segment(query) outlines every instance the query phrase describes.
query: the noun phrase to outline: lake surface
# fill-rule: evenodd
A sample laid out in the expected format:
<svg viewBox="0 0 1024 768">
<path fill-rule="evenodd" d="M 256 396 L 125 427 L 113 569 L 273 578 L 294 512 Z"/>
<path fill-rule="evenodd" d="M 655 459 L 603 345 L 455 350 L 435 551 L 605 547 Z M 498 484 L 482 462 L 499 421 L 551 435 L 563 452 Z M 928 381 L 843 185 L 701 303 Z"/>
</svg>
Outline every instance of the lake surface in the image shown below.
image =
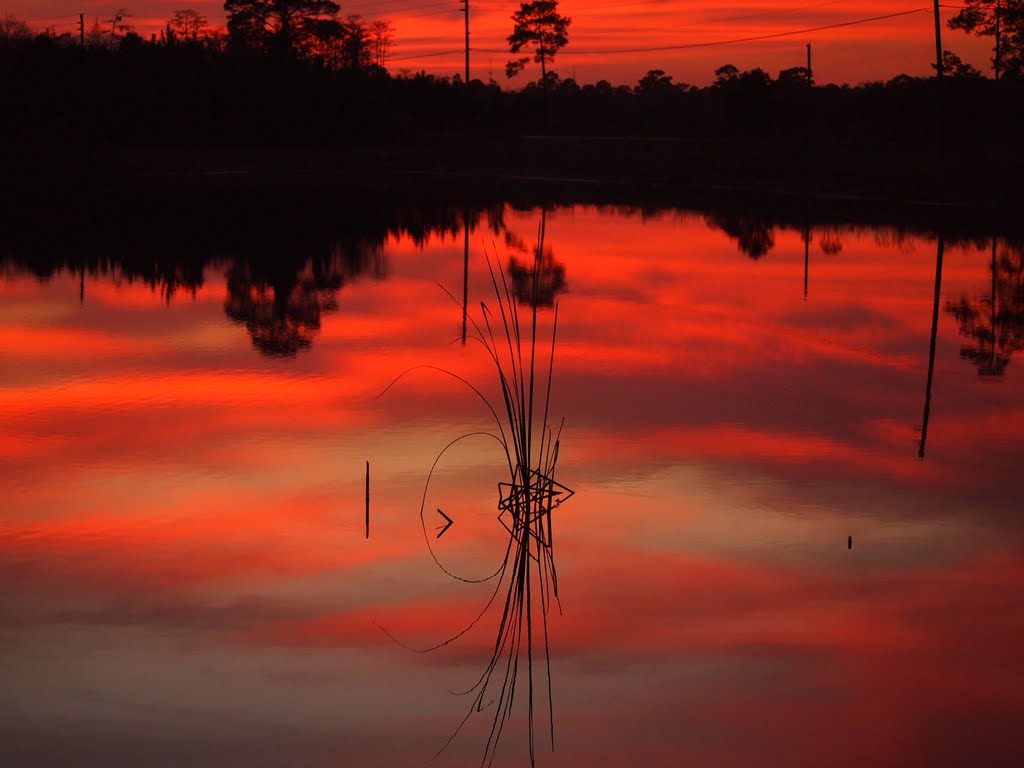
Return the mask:
<svg viewBox="0 0 1024 768">
<path fill-rule="evenodd" d="M 536 764 L 555 766 L 1007 766 L 1024 764 L 1024 516 L 1020 488 L 1024 437 L 1024 250 L 1002 238 L 956 239 L 924 231 L 813 223 L 792 228 L 737 215 L 572 206 L 546 209 L 491 208 L 313 234 L 267 220 L 242 238 L 234 222 L 195 242 L 159 229 L 82 245 L 69 232 L 33 251 L 31 237 L 0 252 L 0 734 L 6 765 L 199 766 L 478 765 L 486 754 L 503 676 L 436 760 L 473 705 L 472 687 L 492 659 L 504 596 L 454 643 L 420 654 L 472 624 L 496 588 L 492 575 L 510 546 L 497 506 L 507 467 L 492 417 L 470 383 L 502 413 L 498 371 L 473 333 L 498 305 L 488 263 L 511 283 L 525 330 L 537 306 L 537 393 L 545 387 L 555 303 L 558 314 L 548 421 L 560 431 L 557 480 L 576 494 L 551 512 L 548 554 L 557 566 L 558 599 L 546 613 L 555 749 L 553 753 L 543 636 L 520 648 L 520 675 L 493 765 L 529 765 L 528 662 L 533 665 Z M 545 240 L 537 292 L 528 278 L 540 236 Z M 366 533 L 366 462 L 370 467 L 369 537 Z M 463 291 L 469 308 L 463 345 Z"/>
</svg>

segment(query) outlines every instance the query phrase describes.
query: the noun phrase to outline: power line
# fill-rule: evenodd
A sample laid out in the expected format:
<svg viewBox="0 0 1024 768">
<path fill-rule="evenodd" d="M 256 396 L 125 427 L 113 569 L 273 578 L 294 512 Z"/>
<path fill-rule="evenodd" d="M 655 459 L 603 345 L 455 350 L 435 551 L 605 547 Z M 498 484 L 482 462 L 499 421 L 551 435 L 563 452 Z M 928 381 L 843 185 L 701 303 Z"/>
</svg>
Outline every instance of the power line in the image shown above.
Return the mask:
<svg viewBox="0 0 1024 768">
<path fill-rule="evenodd" d="M 387 12 L 393 10 L 393 7 L 399 5 L 407 5 L 410 0 L 360 0 L 344 6 L 344 15 L 348 15 L 352 13 L 358 14 L 366 12 Z M 429 5 L 435 6 L 443 4 L 436 0 L 427 0 Z M 447 5 L 450 3 L 442 3 Z"/>
<path fill-rule="evenodd" d="M 573 11 L 574 16 L 587 15 L 592 11 L 614 9 L 647 5 L 662 5 L 664 0 L 633 0 L 629 2 L 622 2 L 597 5 L 589 5 L 584 8 Z M 820 2 L 807 5 L 785 8 L 774 8 L 769 12 L 789 12 L 809 9 L 821 6 L 837 4 L 845 0 L 828 0 L 824 2 Z M 730 20 L 739 20 L 753 18 L 763 18 L 764 14 L 748 14 L 740 16 L 730 17 Z"/>
<path fill-rule="evenodd" d="M 738 44 L 805 34 L 870 23 L 931 11 L 931 7 L 915 9 L 815 27 L 770 34 L 715 41 L 657 46 L 596 50 L 562 50 L 559 55 L 610 55 L 630 53 L 640 53 L 690 49 Z M 390 61 L 410 60 L 463 53 L 457 49 L 412 56 L 390 57 Z M 471 48 L 471 52 L 504 54 L 509 53 L 503 49 Z"/>
<path fill-rule="evenodd" d="M 420 18 L 438 16 L 444 16 L 461 15 L 462 11 L 457 8 L 448 6 L 443 10 L 438 10 L 422 12 L 418 10 L 414 10 L 404 11 L 403 13 L 411 17 Z M 394 20 L 394 16 L 387 16 L 387 20 Z"/>
<path fill-rule="evenodd" d="M 408 60 L 414 60 L 418 59 L 464 53 L 463 49 L 456 49 L 450 50 L 421 54 L 401 56 L 397 57 L 392 56 L 388 56 L 387 61 L 390 62 Z"/>
<path fill-rule="evenodd" d="M 644 47 L 595 50 L 559 50 L 559 56 L 572 55 L 610 55 L 614 54 L 654 52 L 720 46 L 758 41 L 805 34 L 868 23 L 924 12 L 931 12 L 932 8 L 920 8 L 911 10 L 845 22 L 841 22 L 817 27 L 763 35 L 707 42 Z M 507 51 L 491 49 L 472 49 L 477 52 L 488 53 L 507 53 Z"/>
<path fill-rule="evenodd" d="M 346 7 L 346 10 L 350 11 L 351 15 L 384 15 L 398 13 L 413 13 L 419 10 L 427 10 L 443 8 L 449 8 L 455 11 L 457 10 L 451 2 L 429 2 L 427 3 L 418 3 L 386 7 L 381 9 L 375 2 L 372 7 L 368 6 L 362 9 L 358 4 L 354 9 L 350 6 Z M 399 3 L 408 3 L 408 0 L 394 0 Z"/>
</svg>

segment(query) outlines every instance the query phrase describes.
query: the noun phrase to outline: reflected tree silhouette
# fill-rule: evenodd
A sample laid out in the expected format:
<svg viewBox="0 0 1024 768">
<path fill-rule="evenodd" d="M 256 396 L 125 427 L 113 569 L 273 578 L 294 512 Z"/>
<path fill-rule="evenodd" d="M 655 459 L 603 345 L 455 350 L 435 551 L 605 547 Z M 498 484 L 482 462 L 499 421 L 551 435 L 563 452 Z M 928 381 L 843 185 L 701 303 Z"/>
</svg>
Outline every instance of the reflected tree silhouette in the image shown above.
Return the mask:
<svg viewBox="0 0 1024 768">
<path fill-rule="evenodd" d="M 705 222 L 710 226 L 721 230 L 737 241 L 740 250 L 754 260 L 762 258 L 774 247 L 774 227 L 764 221 L 748 216 L 730 213 L 722 214 L 714 214 L 710 213 L 705 215 Z"/>
<path fill-rule="evenodd" d="M 310 348 L 314 334 L 319 331 L 321 312 L 337 310 L 336 292 L 340 285 L 320 285 L 314 280 L 304 277 L 286 275 L 268 276 L 261 275 L 249 264 L 233 264 L 228 273 L 228 296 L 224 307 L 226 315 L 233 320 L 246 326 L 255 348 L 267 355 L 277 357 L 294 357 L 299 350 Z"/>
<path fill-rule="evenodd" d="M 530 306 L 552 308 L 557 297 L 567 289 L 564 264 L 555 261 L 552 249 L 548 247 L 535 258 L 535 264 L 531 266 L 525 265 L 514 257 L 509 260 L 508 271 L 514 295 L 519 303 Z"/>
<path fill-rule="evenodd" d="M 843 249 L 843 242 L 841 238 L 841 232 L 839 227 L 832 225 L 826 225 L 822 231 L 819 246 L 823 254 L 830 256 L 838 255 Z"/>
<path fill-rule="evenodd" d="M 320 330 L 322 314 L 338 310 L 337 293 L 347 281 L 362 274 L 372 266 L 376 275 L 384 274 L 381 244 L 364 239 L 347 243 L 335 242 L 325 256 L 315 257 L 297 265 L 286 260 L 235 261 L 227 272 L 227 295 L 224 306 L 225 314 L 235 322 L 246 326 L 254 347 L 264 354 L 274 357 L 294 357 L 301 350 L 310 348 L 313 338 Z"/>
<path fill-rule="evenodd" d="M 543 244 L 546 230 L 546 210 L 542 210 L 538 243 L 533 249 L 533 264 L 524 264 L 514 256 L 510 256 L 507 270 L 513 295 L 520 304 L 534 307 L 552 308 L 558 296 L 567 290 L 565 265 L 555 260 L 552 249 Z M 506 244 L 522 243 L 512 233 L 506 231 Z M 522 250 L 527 250 L 523 245 Z"/>
<path fill-rule="evenodd" d="M 1024 247 L 1005 245 L 1000 250 L 997 238 L 992 238 L 991 284 L 988 296 L 977 296 L 973 298 L 963 295 L 959 301 L 948 301 L 945 308 L 959 323 L 961 336 L 971 340 L 971 344 L 960 347 L 960 356 L 974 363 L 980 376 L 1000 377 L 1004 374 L 1013 353 L 1024 349 Z"/>
</svg>

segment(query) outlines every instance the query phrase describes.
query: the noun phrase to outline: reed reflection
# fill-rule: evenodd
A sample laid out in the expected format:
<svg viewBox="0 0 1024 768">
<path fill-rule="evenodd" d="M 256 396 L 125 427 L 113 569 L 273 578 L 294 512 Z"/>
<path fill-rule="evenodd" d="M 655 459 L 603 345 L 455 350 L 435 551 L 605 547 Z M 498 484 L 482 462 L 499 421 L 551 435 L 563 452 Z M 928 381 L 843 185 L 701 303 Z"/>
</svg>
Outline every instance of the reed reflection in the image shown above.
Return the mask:
<svg viewBox="0 0 1024 768">
<path fill-rule="evenodd" d="M 444 371 L 474 392 L 494 418 L 496 432 L 475 432 L 457 437 L 441 450 L 428 474 L 420 508 L 420 520 L 426 545 L 436 565 L 453 580 L 469 583 L 496 582 L 480 613 L 464 628 L 440 643 L 424 649 L 413 649 L 381 627 L 399 645 L 421 653 L 435 651 L 461 638 L 497 604 L 502 605 L 493 650 L 479 678 L 459 694 L 473 697 L 468 713 L 437 754 L 449 746 L 472 715 L 494 707 L 481 765 L 492 765 L 505 724 L 511 716 L 522 669 L 526 676 L 530 763 L 535 764 L 535 710 L 541 679 L 546 687 L 550 742 L 554 750 L 554 717 L 547 616 L 554 605 L 560 606 L 553 543 L 553 511 L 573 496 L 575 492 L 556 480 L 562 426 L 554 430 L 548 422 L 558 317 L 557 293 L 564 289 L 564 268 L 554 262 L 551 248 L 545 246 L 546 212 L 542 212 L 532 267 L 524 274 L 516 273 L 514 257 L 509 263 L 509 277 L 487 261 L 497 309 L 482 300 L 479 321 L 463 309 L 472 331 L 470 338 L 480 343 L 496 372 L 503 402 L 495 407 L 474 384 L 448 371 Z M 507 480 L 498 480 L 497 520 L 509 536 L 501 562 L 493 573 L 483 578 L 466 578 L 444 564 L 432 545 L 426 502 L 432 476 L 445 453 L 462 440 L 482 435 L 490 436 L 501 445 L 508 471 Z M 538 347 L 538 311 L 552 308 L 550 348 Z M 519 305 L 530 306 L 529 322 L 521 319 Z M 441 533 L 449 528 L 453 521 L 438 507 L 437 512 L 448 521 Z M 546 382 L 541 369 L 547 363 Z"/>
</svg>

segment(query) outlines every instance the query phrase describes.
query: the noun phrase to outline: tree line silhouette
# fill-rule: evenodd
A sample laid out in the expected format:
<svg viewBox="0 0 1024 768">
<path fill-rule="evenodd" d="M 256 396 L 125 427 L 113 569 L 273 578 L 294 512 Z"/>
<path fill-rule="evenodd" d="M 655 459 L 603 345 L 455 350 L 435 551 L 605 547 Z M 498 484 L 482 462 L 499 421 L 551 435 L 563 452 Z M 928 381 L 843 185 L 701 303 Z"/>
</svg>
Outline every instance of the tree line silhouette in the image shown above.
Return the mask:
<svg viewBox="0 0 1024 768">
<path fill-rule="evenodd" d="M 389 23 L 339 17 L 339 6 L 329 0 L 229 0 L 227 37 L 206 32 L 205 19 L 194 12 L 176 12 L 163 32 L 147 41 L 114 20 L 95 31 L 94 44 L 81 45 L 74 35 L 34 34 L 9 18 L 0 37 L 0 98 L 10 116 L 0 127 L 5 143 L 41 148 L 67 146 L 305 146 L 375 144 L 457 135 L 500 138 L 532 133 L 590 136 L 625 135 L 707 139 L 740 138 L 827 144 L 897 142 L 912 145 L 929 140 L 939 123 L 946 125 L 945 142 L 959 148 L 1019 148 L 1024 130 L 1024 80 L 1021 76 L 1019 3 L 1003 2 L 999 42 L 1000 80 L 988 79 L 947 51 L 942 100 L 935 79 L 898 75 L 887 81 L 853 85 L 815 84 L 805 67 L 790 67 L 773 76 L 761 68 L 741 70 L 727 63 L 715 71 L 715 80 L 703 88 L 677 82 L 663 69 L 652 69 L 633 86 L 603 81 L 582 85 L 551 70 L 552 57 L 567 41 L 569 19 L 558 14 L 554 0 L 527 3 L 509 38 L 511 50 L 531 53 L 510 62 L 510 75 L 532 58 L 541 64 L 541 78 L 517 90 L 503 90 L 497 83 L 420 73 L 393 75 L 383 66 L 394 35 Z M 975 25 L 973 31 L 988 34 L 983 7 Z"/>
</svg>

